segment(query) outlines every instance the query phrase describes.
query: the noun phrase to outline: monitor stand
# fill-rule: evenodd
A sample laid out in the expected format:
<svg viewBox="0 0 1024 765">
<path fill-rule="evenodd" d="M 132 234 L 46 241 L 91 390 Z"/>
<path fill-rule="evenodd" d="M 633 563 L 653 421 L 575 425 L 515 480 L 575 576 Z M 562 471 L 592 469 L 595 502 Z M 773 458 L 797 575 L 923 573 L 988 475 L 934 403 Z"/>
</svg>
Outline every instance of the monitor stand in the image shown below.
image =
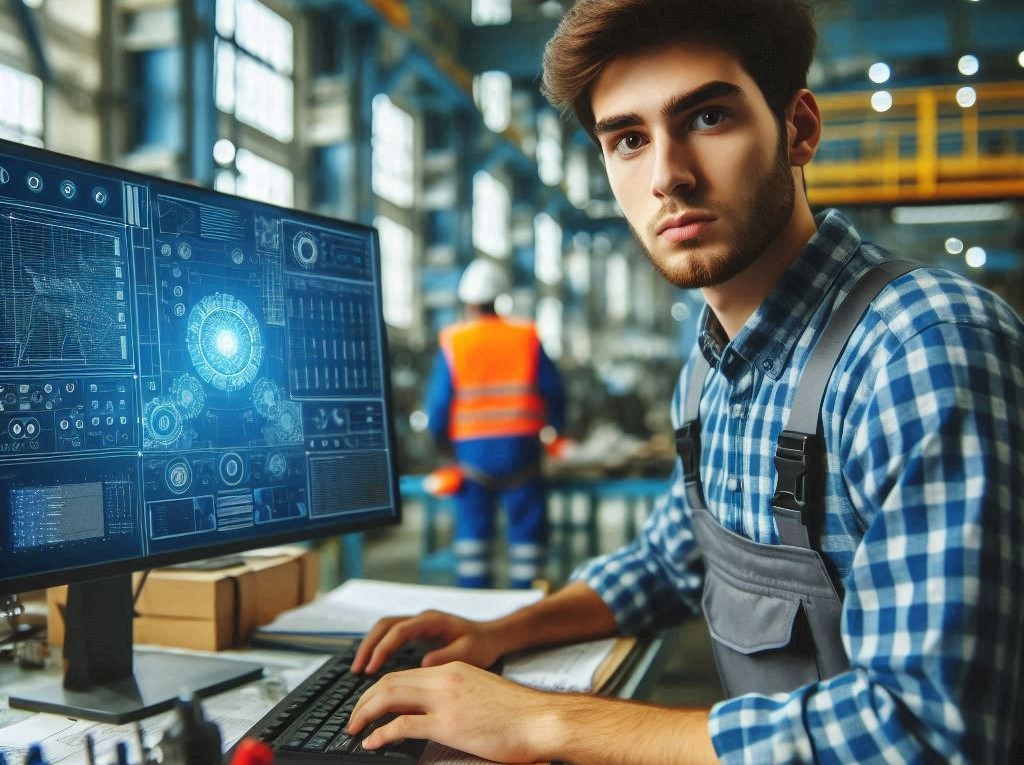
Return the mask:
<svg viewBox="0 0 1024 765">
<path fill-rule="evenodd" d="M 70 585 L 65 615 L 64 679 L 35 684 L 12 692 L 9 699 L 10 707 L 46 712 L 116 724 L 131 722 L 171 708 L 178 697 L 208 696 L 262 677 L 262 665 L 216 657 L 132 650 L 132 620 L 134 613 L 131 575 L 124 575 Z"/>
</svg>

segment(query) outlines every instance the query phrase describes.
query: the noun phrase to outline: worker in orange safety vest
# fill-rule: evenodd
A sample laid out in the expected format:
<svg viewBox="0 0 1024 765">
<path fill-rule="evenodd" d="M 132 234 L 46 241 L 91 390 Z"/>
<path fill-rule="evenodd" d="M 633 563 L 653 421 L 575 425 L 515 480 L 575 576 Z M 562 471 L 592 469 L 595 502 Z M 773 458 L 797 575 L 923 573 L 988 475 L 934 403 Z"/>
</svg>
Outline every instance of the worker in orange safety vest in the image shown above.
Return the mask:
<svg viewBox="0 0 1024 765">
<path fill-rule="evenodd" d="M 564 426 L 565 397 L 561 379 L 555 366 L 542 348 L 535 325 L 528 321 L 498 317 L 494 307 L 495 299 L 509 287 L 503 270 L 493 261 L 481 258 L 472 262 L 459 280 L 458 295 L 465 308 L 466 320 L 444 329 L 428 388 L 426 405 L 430 430 L 437 443 L 451 446 L 463 479 L 455 494 L 455 545 L 458 584 L 467 587 L 488 587 L 493 584 L 492 549 L 498 497 L 502 498 L 506 512 L 510 587 L 529 587 L 543 572 L 548 532 L 545 493 L 540 471 L 543 450 L 539 435 L 546 424 L 561 432 Z"/>
</svg>

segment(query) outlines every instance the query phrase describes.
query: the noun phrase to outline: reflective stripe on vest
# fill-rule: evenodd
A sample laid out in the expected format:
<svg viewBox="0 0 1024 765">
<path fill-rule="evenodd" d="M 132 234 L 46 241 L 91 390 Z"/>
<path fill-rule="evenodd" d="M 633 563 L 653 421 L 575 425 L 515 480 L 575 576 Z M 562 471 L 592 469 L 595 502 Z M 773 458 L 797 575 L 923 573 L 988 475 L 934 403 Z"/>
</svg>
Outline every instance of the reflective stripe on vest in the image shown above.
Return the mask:
<svg viewBox="0 0 1024 765">
<path fill-rule="evenodd" d="M 454 395 L 448 435 L 453 442 L 482 438 L 538 434 L 545 422 L 545 405 L 537 390 L 538 364 L 540 346 L 535 327 L 531 323 L 508 321 L 494 317 L 457 324 L 442 331 L 440 340 L 452 377 Z"/>
</svg>

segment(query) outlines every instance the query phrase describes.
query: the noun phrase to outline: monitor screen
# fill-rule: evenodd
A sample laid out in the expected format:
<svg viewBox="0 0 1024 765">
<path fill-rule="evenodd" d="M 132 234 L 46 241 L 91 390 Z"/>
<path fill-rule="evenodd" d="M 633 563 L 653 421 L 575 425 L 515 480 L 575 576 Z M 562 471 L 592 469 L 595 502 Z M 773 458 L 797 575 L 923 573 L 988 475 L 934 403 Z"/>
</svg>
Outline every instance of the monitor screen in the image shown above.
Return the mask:
<svg viewBox="0 0 1024 765">
<path fill-rule="evenodd" d="M 315 216 L 0 141 L 0 592 L 17 591 L 398 522 L 399 509 L 376 231 L 369 227 Z"/>
</svg>

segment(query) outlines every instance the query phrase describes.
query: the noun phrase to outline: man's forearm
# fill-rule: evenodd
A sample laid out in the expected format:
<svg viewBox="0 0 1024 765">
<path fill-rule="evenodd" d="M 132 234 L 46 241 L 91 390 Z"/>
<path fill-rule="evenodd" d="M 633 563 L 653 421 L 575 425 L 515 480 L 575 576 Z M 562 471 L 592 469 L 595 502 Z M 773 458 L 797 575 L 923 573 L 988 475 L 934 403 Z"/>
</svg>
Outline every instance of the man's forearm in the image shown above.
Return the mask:
<svg viewBox="0 0 1024 765">
<path fill-rule="evenodd" d="M 672 708 L 635 702 L 569 694 L 560 697 L 556 695 L 547 717 L 539 726 L 539 733 L 548 743 L 550 750 L 545 749 L 544 756 L 554 761 L 569 762 L 578 765 L 708 765 L 718 762 L 708 730 L 708 710 Z"/>
<path fill-rule="evenodd" d="M 618 628 L 612 612 L 596 592 L 583 582 L 574 582 L 549 597 L 489 624 L 506 653 L 533 647 L 607 637 L 617 633 Z"/>
</svg>

